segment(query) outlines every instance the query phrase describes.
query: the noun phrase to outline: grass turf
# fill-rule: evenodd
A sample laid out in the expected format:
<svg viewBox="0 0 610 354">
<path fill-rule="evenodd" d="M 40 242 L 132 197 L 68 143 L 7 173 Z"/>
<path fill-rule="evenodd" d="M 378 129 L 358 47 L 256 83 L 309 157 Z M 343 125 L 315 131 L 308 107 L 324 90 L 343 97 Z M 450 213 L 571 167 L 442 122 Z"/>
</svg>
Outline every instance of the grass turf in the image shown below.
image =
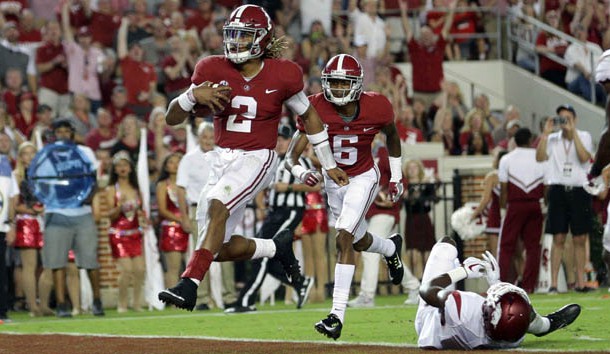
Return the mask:
<svg viewBox="0 0 610 354">
<path fill-rule="evenodd" d="M 11 313 L 12 323 L 0 324 L 0 333 L 5 332 L 28 334 L 50 333 L 166 337 L 190 337 L 217 339 L 323 342 L 332 341 L 316 332 L 313 327 L 314 323 L 325 317 L 330 307 L 330 300 L 323 304 L 306 305 L 303 309 L 297 310 L 292 306 L 282 304 L 259 306 L 256 313 L 226 315 L 220 310 L 215 310 L 191 313 L 171 308 L 161 311 L 119 314 L 112 310 L 107 310 L 106 316 L 101 318 L 90 315 L 81 315 L 71 319 L 45 318 L 31 318 L 25 313 Z M 589 294 L 531 295 L 535 310 L 544 315 L 572 302 L 579 303 L 583 309 L 580 317 L 569 327 L 542 338 L 528 335 L 522 346 L 526 349 L 559 351 L 574 350 L 604 351 L 610 349 L 610 297 L 605 288 Z M 417 339 L 413 324 L 417 307 L 402 305 L 405 296 L 376 297 L 376 307 L 367 309 L 347 309 L 345 326 L 339 341 L 363 344 L 380 344 L 404 346 L 416 346 Z"/>
</svg>

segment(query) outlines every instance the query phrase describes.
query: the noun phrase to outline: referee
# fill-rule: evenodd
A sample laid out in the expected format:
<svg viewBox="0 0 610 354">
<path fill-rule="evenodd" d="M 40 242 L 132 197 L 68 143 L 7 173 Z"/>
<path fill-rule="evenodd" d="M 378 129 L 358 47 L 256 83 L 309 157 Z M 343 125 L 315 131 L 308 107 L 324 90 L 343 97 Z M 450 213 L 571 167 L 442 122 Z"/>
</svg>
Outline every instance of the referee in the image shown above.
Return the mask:
<svg viewBox="0 0 610 354">
<path fill-rule="evenodd" d="M 294 132 L 290 126 L 283 125 L 279 126 L 276 150 L 280 159 L 279 167 L 276 172 L 273 183 L 269 190 L 268 211 L 261 229 L 255 237 L 259 238 L 270 239 L 279 232 L 289 232 L 293 234 L 296 228 L 301 222 L 305 208 L 304 193 L 312 191 L 320 190 L 320 185 L 312 187 L 302 183 L 293 177 L 290 171 L 285 168 L 283 162 Z M 256 311 L 255 303 L 256 295 L 262 284 L 267 273 L 272 275 L 283 283 L 293 286 L 298 296 L 297 308 L 301 308 L 305 302 L 313 284 L 313 279 L 303 277 L 290 281 L 286 276 L 283 266 L 275 259 L 263 258 L 252 261 L 252 269 L 249 279 L 240 293 L 236 306 L 227 308 L 224 313 L 239 313 Z M 301 157 L 299 161 L 301 165 L 310 170 L 314 168 L 309 158 Z"/>
</svg>

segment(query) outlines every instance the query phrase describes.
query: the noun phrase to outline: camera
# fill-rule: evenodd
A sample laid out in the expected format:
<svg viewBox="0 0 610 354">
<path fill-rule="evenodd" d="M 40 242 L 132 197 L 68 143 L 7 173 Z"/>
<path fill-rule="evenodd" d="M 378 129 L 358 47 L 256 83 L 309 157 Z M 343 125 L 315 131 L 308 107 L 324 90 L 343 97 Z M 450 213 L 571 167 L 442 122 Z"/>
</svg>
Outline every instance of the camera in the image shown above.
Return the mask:
<svg viewBox="0 0 610 354">
<path fill-rule="evenodd" d="M 563 125 L 567 124 L 567 119 L 564 117 L 560 116 L 556 116 L 552 118 L 553 120 L 553 124 L 556 125 Z"/>
</svg>

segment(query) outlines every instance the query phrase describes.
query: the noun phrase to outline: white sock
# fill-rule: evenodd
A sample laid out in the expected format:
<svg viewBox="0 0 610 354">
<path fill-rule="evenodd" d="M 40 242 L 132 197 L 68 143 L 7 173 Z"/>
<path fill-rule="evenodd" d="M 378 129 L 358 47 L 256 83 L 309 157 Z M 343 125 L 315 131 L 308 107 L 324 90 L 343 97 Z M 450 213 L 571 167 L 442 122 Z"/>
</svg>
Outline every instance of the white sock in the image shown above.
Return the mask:
<svg viewBox="0 0 610 354">
<path fill-rule="evenodd" d="M 527 333 L 538 334 L 543 333 L 549 330 L 550 326 L 550 321 L 548 318 L 541 316 L 537 313 L 536 312 L 536 316 L 534 320 L 530 322 Z"/>
<path fill-rule="evenodd" d="M 352 281 L 355 269 L 355 265 L 349 264 L 341 264 L 337 263 L 335 267 L 335 277 L 333 295 L 333 304 L 330 313 L 335 314 L 344 324 L 344 318 L 350 291 Z"/>
<path fill-rule="evenodd" d="M 392 256 L 396 250 L 394 242 L 389 239 L 385 239 L 370 233 L 368 233 L 372 236 L 373 240 L 370 246 L 366 251 L 369 252 L 378 253 L 387 257 Z"/>
<path fill-rule="evenodd" d="M 270 239 L 264 239 L 254 238 L 253 240 L 256 246 L 255 251 L 251 258 L 252 259 L 267 257 L 273 257 L 276 252 L 276 247 L 274 242 Z"/>
<path fill-rule="evenodd" d="M 193 278 L 189 278 L 190 280 L 194 282 L 197 286 L 197 287 L 199 286 L 201 281 L 199 279 Z"/>
</svg>

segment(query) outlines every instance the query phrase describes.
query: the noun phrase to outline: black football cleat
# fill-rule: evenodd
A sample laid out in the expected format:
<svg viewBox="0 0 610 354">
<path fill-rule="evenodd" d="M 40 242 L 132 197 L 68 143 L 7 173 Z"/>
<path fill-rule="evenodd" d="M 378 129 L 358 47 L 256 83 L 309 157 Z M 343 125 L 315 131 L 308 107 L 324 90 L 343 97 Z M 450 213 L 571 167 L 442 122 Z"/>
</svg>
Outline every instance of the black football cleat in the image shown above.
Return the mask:
<svg viewBox="0 0 610 354">
<path fill-rule="evenodd" d="M 244 306 L 240 305 L 235 305 L 237 306 L 230 307 L 225 309 L 223 313 L 230 314 L 245 313 L 252 312 L 256 312 L 257 310 L 255 306 L 255 305 Z"/>
<path fill-rule="evenodd" d="M 179 308 L 185 309 L 192 312 L 196 304 L 197 290 L 197 286 L 190 278 L 182 278 L 175 287 L 161 291 L 158 295 L 159 300 L 165 303 L 174 305 Z"/>
<path fill-rule="evenodd" d="M 337 340 L 341 336 L 342 324 L 339 318 L 334 314 L 329 314 L 326 318 L 320 321 L 315 324 L 315 328 L 318 332 L 323 334 L 332 339 Z"/>
<path fill-rule="evenodd" d="M 301 275 L 300 267 L 296 258 L 295 257 L 293 249 L 293 234 L 289 229 L 285 229 L 278 232 L 272 239 L 276 247 L 276 252 L 273 258 L 279 260 L 283 267 L 289 282 L 295 288 L 300 286 L 304 281 L 302 273 Z"/>
<path fill-rule="evenodd" d="M 297 305 L 297 309 L 300 309 L 306 303 L 312 288 L 313 288 L 314 284 L 314 278 L 312 277 L 305 277 L 300 287 L 296 288 L 295 289 L 297 293 L 298 298 Z"/>
<path fill-rule="evenodd" d="M 580 305 L 576 304 L 569 304 L 554 312 L 546 316 L 550 321 L 550 325 L 549 329 L 545 332 L 541 333 L 535 335 L 539 337 L 547 335 L 557 330 L 567 326 L 573 322 L 579 315 L 581 311 Z"/>
<path fill-rule="evenodd" d="M 394 234 L 389 238 L 395 245 L 396 250 L 393 255 L 389 257 L 385 257 L 386 262 L 388 269 L 389 278 L 393 285 L 397 285 L 401 284 L 404 274 L 404 269 L 403 264 L 401 259 L 402 241 L 402 237 L 398 234 Z"/>
</svg>

